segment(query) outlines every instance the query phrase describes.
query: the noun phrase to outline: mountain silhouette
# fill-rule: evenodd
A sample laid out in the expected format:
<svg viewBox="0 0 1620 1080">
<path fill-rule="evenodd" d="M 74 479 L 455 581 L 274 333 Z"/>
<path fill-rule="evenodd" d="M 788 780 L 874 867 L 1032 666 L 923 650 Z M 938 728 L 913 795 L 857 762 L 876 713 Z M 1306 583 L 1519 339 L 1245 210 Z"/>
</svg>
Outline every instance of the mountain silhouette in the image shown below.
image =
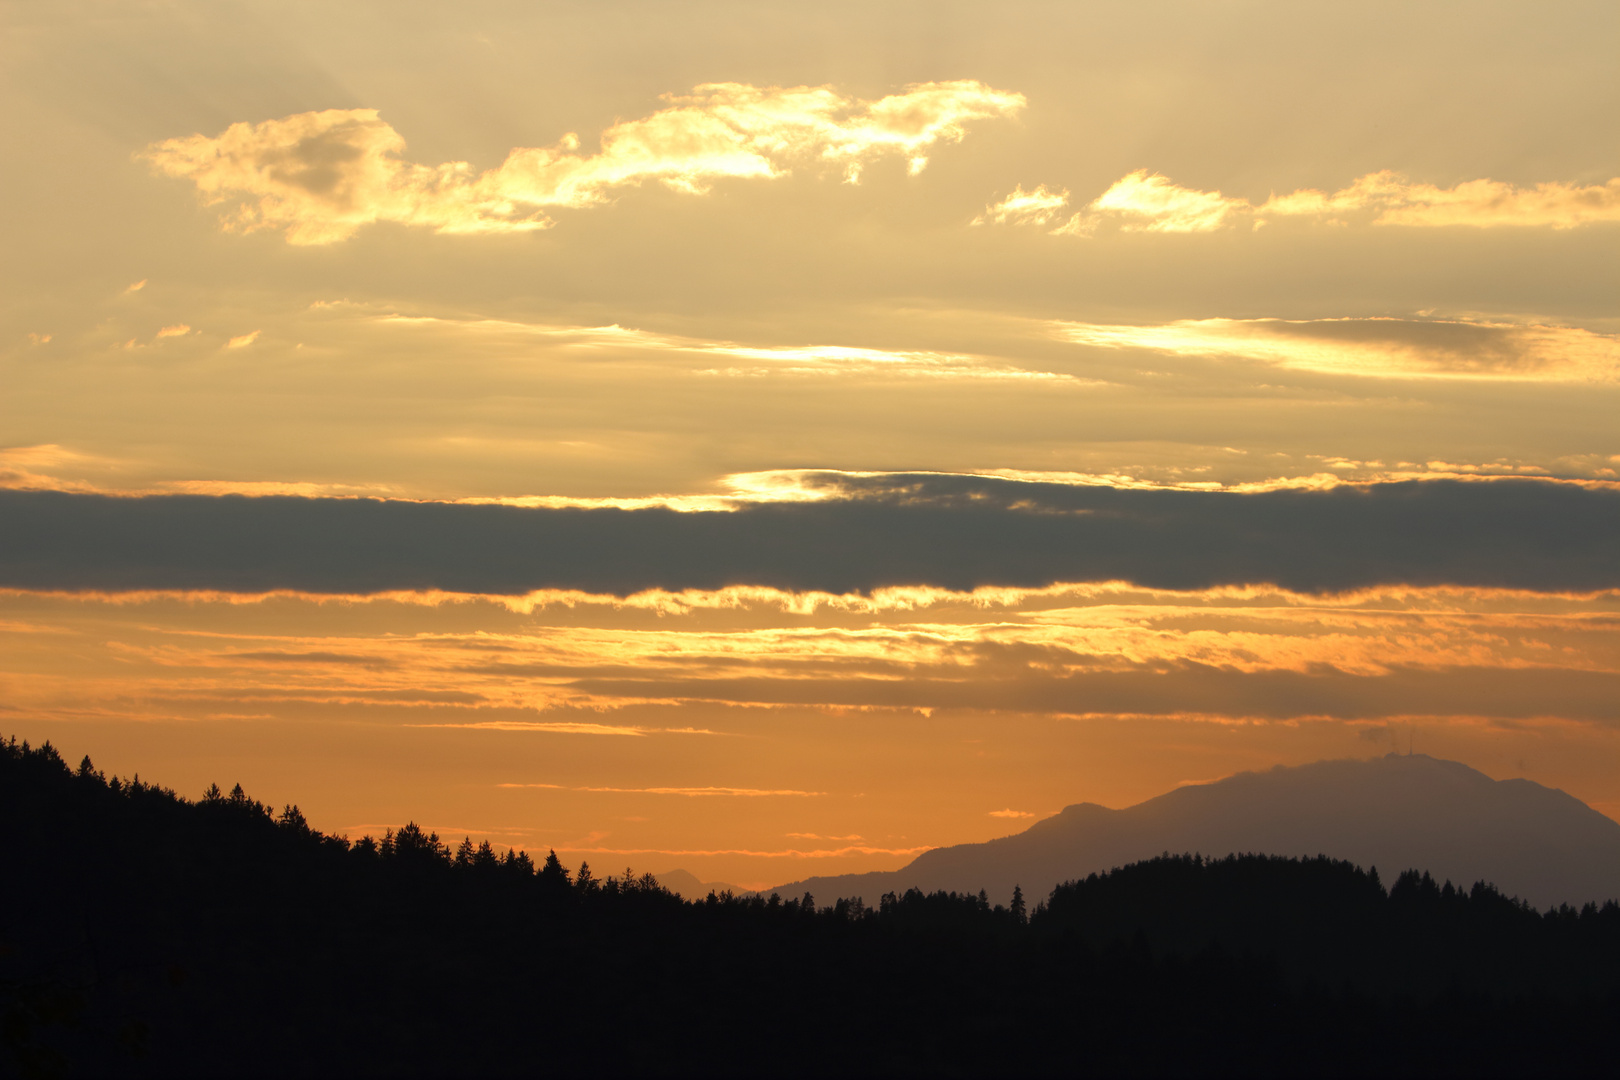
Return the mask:
<svg viewBox="0 0 1620 1080">
<path fill-rule="evenodd" d="M 752 891 L 724 882 L 704 882 L 695 875 L 683 869 L 676 869 L 654 875 L 659 885 L 687 900 L 702 900 L 712 892 L 718 894 L 729 892 L 738 895 L 744 895 Z"/>
<path fill-rule="evenodd" d="M 898 871 L 809 878 L 764 891 L 794 897 L 810 891 L 822 901 L 859 896 L 870 902 L 888 892 L 987 891 L 994 902 L 1007 903 L 1016 884 L 1030 897 L 1046 896 L 1056 884 L 1166 853 L 1324 855 L 1378 869 L 1386 881 L 1411 868 L 1463 885 L 1484 881 L 1539 908 L 1620 898 L 1620 825 L 1567 793 L 1523 779 L 1495 780 L 1463 764 L 1422 755 L 1391 755 L 1371 760 L 1337 760 L 1237 774 L 1213 783 L 1183 787 L 1119 811 L 1092 803 L 1075 804 L 1017 834 L 985 842 L 933 849 Z"/>
</svg>

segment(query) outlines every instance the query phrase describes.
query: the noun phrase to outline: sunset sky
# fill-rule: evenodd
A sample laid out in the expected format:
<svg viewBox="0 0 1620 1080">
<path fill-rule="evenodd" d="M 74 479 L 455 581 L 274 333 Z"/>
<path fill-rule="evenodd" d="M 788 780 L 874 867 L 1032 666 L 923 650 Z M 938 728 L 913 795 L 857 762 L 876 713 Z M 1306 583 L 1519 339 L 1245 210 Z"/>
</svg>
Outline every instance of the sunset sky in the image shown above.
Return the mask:
<svg viewBox="0 0 1620 1080">
<path fill-rule="evenodd" d="M 1077 801 L 1119 806 L 1239 770 L 1412 749 L 1561 788 L 1620 818 L 1620 9 L 1611 3 L 725 3 L 17 1 L 0 10 L 0 730 L 196 796 L 212 781 L 302 809 L 315 827 L 356 837 L 406 822 L 615 870 L 685 870 L 750 887 L 903 864 L 924 848 L 1003 836 Z"/>
</svg>

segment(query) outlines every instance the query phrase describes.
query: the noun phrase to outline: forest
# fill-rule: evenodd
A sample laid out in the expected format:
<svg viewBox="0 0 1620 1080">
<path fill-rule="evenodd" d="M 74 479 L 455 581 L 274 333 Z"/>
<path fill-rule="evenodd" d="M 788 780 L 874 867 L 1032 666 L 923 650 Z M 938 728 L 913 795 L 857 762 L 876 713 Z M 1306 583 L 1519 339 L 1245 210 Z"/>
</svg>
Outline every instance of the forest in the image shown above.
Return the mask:
<svg viewBox="0 0 1620 1080">
<path fill-rule="evenodd" d="M 313 830 L 295 805 L 276 809 L 216 785 L 194 801 L 137 777 L 122 779 L 14 739 L 0 741 L 0 1068 L 18 1076 L 533 1076 L 589 1071 L 611 1075 L 1245 1075 L 1437 1075 L 1608 1074 L 1620 993 L 1620 904 L 1537 911 L 1481 882 L 1459 887 L 1410 868 L 1362 868 L 1326 857 L 1172 854 L 1065 883 L 1032 904 L 950 893 L 818 898 L 720 894 L 689 902 L 630 870 L 608 874 L 466 840 L 451 844 L 413 824 L 354 841 Z"/>
</svg>

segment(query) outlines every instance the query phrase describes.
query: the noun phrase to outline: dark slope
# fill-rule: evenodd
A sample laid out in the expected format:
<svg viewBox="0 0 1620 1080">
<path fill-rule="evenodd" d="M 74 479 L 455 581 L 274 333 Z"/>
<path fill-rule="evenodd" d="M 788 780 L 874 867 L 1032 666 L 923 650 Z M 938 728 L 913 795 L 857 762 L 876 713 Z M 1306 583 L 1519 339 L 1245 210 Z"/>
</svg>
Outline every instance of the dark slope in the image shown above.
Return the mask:
<svg viewBox="0 0 1620 1080">
<path fill-rule="evenodd" d="M 1421 755 L 1391 755 L 1370 761 L 1328 761 L 1236 775 L 1211 784 L 1184 787 L 1120 811 L 1089 803 L 1076 804 L 1018 834 L 986 842 L 931 850 L 896 872 L 811 878 L 777 887 L 781 895 L 861 896 L 870 901 L 887 892 L 986 889 L 995 901 L 1005 903 L 1017 883 L 1029 897 L 1044 897 L 1057 883 L 1164 853 L 1324 855 L 1383 870 L 1387 878 L 1412 867 L 1464 885 L 1483 880 L 1540 908 L 1620 897 L 1620 825 L 1564 792 L 1521 779 L 1496 781 L 1464 765 Z"/>
</svg>

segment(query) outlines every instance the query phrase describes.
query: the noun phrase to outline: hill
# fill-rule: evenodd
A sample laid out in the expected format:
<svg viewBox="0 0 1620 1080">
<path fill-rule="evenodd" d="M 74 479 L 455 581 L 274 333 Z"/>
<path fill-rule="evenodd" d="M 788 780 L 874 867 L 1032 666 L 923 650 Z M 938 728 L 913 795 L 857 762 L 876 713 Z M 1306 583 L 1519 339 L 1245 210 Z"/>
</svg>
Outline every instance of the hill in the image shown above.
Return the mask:
<svg viewBox="0 0 1620 1080">
<path fill-rule="evenodd" d="M 897 871 L 804 879 L 765 890 L 791 896 L 876 898 L 887 892 L 985 891 L 1004 903 L 1018 884 L 1031 897 L 1045 896 L 1058 883 L 1170 852 L 1218 856 L 1238 852 L 1301 856 L 1324 855 L 1392 873 L 1413 867 L 1464 885 L 1485 881 L 1540 908 L 1620 898 L 1620 825 L 1562 791 L 1522 779 L 1495 780 L 1463 764 L 1422 755 L 1391 755 L 1367 761 L 1339 760 L 1239 774 L 1209 784 L 1184 787 L 1121 810 L 1080 802 L 1012 837 L 934 849 Z"/>
</svg>

